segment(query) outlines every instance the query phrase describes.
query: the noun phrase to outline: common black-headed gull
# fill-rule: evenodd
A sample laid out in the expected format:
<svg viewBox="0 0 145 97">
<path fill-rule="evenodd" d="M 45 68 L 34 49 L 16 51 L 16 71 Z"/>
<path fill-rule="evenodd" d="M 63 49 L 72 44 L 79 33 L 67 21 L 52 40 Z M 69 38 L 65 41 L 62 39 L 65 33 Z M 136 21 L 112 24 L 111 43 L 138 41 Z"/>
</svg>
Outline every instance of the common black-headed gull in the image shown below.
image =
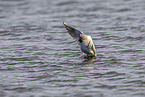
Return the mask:
<svg viewBox="0 0 145 97">
<path fill-rule="evenodd" d="M 62 23 L 66 26 L 65 27 L 70 35 L 78 42 L 83 53 L 87 54 L 88 57 L 96 57 L 96 53 L 94 44 L 92 39 L 91 36 L 85 34 L 81 31 L 80 31 L 73 27 L 64 22 Z"/>
</svg>

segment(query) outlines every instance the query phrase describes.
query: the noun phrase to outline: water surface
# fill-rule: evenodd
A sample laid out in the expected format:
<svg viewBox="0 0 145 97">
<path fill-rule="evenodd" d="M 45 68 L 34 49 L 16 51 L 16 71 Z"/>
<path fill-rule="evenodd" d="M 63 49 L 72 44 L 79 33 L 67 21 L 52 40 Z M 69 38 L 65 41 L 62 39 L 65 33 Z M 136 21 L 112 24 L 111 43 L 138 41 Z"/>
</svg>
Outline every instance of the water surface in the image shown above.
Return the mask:
<svg viewBox="0 0 145 97">
<path fill-rule="evenodd" d="M 0 76 L 0 97 L 52 97 L 56 96 L 69 97 L 144 97 L 145 95 L 145 23 L 145 0 L 78 0 L 7 0 L 0 0 Z M 93 61 L 91 60 L 85 60 L 82 56 L 82 52 L 77 44 L 66 31 L 63 25 L 63 21 L 83 31 L 84 33 L 92 36 L 96 49 L 98 60 Z"/>
</svg>

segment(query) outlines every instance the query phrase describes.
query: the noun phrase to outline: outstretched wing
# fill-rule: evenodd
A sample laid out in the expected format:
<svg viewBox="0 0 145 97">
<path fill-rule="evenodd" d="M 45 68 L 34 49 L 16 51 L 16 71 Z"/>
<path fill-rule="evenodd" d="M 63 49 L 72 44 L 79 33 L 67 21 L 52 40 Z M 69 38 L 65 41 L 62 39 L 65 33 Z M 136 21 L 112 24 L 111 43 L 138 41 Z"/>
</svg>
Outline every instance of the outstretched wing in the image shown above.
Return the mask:
<svg viewBox="0 0 145 97">
<path fill-rule="evenodd" d="M 64 22 L 62 23 L 64 24 L 66 29 L 67 29 L 69 34 L 76 40 L 78 40 L 80 38 L 80 34 L 82 34 L 84 33 L 80 31 L 73 27 L 72 27 Z"/>
</svg>

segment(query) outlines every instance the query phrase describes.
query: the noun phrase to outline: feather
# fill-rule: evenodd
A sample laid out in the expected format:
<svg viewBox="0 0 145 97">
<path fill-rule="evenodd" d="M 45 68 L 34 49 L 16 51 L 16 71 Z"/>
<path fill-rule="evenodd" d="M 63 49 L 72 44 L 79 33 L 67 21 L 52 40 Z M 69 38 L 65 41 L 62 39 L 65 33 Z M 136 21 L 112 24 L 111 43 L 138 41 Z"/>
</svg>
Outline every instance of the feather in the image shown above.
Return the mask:
<svg viewBox="0 0 145 97">
<path fill-rule="evenodd" d="M 76 40 L 78 41 L 81 47 L 82 52 L 86 53 L 88 56 L 96 57 L 95 47 L 92 39 L 91 36 L 87 35 L 86 35 L 81 31 L 77 30 L 76 28 L 72 27 L 64 22 L 63 24 L 64 24 L 66 29 L 67 29 L 69 34 Z"/>
<path fill-rule="evenodd" d="M 73 27 L 72 27 L 66 23 L 64 21 L 63 24 L 64 24 L 66 29 L 67 29 L 69 34 L 76 40 L 79 40 L 80 36 L 80 34 L 82 34 L 84 33 L 80 31 Z"/>
</svg>

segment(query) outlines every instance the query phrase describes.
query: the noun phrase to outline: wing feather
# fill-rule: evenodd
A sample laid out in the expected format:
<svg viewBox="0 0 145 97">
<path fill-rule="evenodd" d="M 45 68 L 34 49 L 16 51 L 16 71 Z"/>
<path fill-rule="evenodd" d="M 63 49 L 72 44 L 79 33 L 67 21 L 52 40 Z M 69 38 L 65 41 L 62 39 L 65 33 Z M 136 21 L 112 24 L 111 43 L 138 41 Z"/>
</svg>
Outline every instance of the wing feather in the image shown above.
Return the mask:
<svg viewBox="0 0 145 97">
<path fill-rule="evenodd" d="M 66 29 L 67 29 L 69 34 L 76 40 L 78 40 L 80 38 L 80 34 L 85 34 L 81 31 L 80 31 L 73 27 L 69 25 L 64 22 L 63 24 L 64 24 Z"/>
<path fill-rule="evenodd" d="M 70 35 L 81 44 L 83 41 L 83 45 L 84 43 L 86 48 L 87 47 L 89 50 L 88 54 L 89 53 L 93 55 L 91 56 L 96 56 L 96 53 L 94 44 L 92 39 L 91 36 L 87 35 L 86 35 L 81 31 L 80 31 L 73 27 L 69 25 L 64 22 L 62 23 L 66 26 L 65 27 Z"/>
</svg>

